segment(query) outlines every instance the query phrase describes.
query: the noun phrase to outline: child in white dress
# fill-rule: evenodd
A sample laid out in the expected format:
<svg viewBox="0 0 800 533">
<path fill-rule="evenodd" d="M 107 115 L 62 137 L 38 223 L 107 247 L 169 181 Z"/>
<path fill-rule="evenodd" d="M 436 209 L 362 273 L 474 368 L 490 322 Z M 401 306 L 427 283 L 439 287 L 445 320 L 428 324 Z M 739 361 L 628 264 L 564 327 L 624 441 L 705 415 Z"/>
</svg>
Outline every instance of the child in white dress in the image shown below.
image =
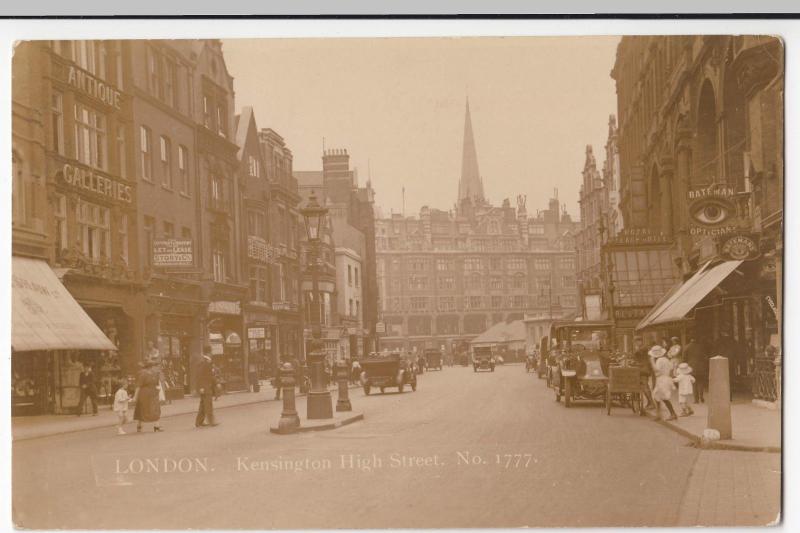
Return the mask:
<svg viewBox="0 0 800 533">
<path fill-rule="evenodd" d="M 693 384 L 696 380 L 691 374 L 693 369 L 685 362 L 679 364 L 676 370 L 676 375 L 673 379 L 678 385 L 679 401 L 679 405 L 681 409 L 681 416 L 689 416 L 695 413 L 690 405 L 691 400 L 693 396 Z"/>
<path fill-rule="evenodd" d="M 130 397 L 125 387 L 120 382 L 114 398 L 113 411 L 118 415 L 118 435 L 122 435 L 126 434 L 122 426 L 128 421 L 127 417 Z"/>
</svg>

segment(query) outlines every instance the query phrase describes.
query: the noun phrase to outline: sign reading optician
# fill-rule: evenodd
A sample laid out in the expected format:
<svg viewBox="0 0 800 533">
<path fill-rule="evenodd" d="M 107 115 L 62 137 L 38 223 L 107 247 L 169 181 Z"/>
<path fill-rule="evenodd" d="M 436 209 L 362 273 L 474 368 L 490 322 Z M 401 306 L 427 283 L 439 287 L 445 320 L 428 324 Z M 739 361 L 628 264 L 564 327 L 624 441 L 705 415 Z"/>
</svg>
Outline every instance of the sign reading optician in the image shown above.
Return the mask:
<svg viewBox="0 0 800 533">
<path fill-rule="evenodd" d="M 78 89 L 89 96 L 98 100 L 106 105 L 120 109 L 121 94 L 119 90 L 108 84 L 96 78 L 87 72 L 70 65 L 67 77 L 67 83 Z"/>
<path fill-rule="evenodd" d="M 66 184 L 110 198 L 117 201 L 128 203 L 132 203 L 132 188 L 124 183 L 102 175 L 93 170 L 68 163 L 63 165 L 62 174 L 62 179 Z"/>
<path fill-rule="evenodd" d="M 738 228 L 736 207 L 734 200 L 736 193 L 734 188 L 725 184 L 712 184 L 705 187 L 693 189 L 688 191 L 690 223 L 689 231 L 690 235 L 699 237 L 706 236 L 721 236 L 736 232 Z"/>
<path fill-rule="evenodd" d="M 193 241 L 190 239 L 155 239 L 153 242 L 153 266 L 158 267 L 184 267 L 193 265 Z"/>
</svg>

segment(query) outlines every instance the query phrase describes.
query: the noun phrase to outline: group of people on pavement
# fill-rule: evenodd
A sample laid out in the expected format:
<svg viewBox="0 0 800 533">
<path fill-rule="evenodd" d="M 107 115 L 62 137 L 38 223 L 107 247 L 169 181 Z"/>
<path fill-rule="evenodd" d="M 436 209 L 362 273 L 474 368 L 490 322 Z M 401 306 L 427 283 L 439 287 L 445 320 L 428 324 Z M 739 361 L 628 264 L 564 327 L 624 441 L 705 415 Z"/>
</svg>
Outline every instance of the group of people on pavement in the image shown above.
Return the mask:
<svg viewBox="0 0 800 533">
<path fill-rule="evenodd" d="M 152 350 L 149 350 L 148 355 L 140 365 L 133 392 L 122 382 L 118 382 L 112 409 L 117 414 L 118 420 L 117 428 L 120 435 L 126 434 L 123 427 L 127 422 L 130 403 L 134 405 L 133 418 L 137 423 L 137 432 L 142 432 L 145 423 L 153 423 L 153 432 L 164 431 L 160 424 L 161 412 L 161 403 L 165 401 L 163 388 L 163 379 L 158 358 L 152 356 Z M 199 405 L 195 423 L 195 427 L 215 426 L 219 425 L 214 416 L 213 400 L 217 395 L 217 382 L 211 358 L 211 348 L 205 345 L 196 376 L 196 385 L 199 396 Z M 84 391 L 84 381 L 82 373 L 81 378 L 82 393 L 80 406 L 82 411 Z M 90 397 L 91 392 L 87 392 L 85 396 Z M 96 415 L 96 403 L 93 401 Z"/>
<path fill-rule="evenodd" d="M 685 346 L 681 346 L 679 337 L 672 337 L 669 342 L 665 339 L 646 349 L 640 336 L 634 339 L 635 350 L 634 356 L 638 364 L 642 378 L 643 391 L 647 400 L 646 409 L 656 409 L 656 420 L 661 420 L 662 408 L 667 410 L 669 416 L 667 420 L 675 420 L 679 417 L 672 403 L 673 393 L 677 387 L 680 416 L 691 416 L 694 412 L 691 404 L 704 402 L 704 391 L 707 386 L 708 372 L 708 355 L 704 347 L 693 337 Z"/>
</svg>

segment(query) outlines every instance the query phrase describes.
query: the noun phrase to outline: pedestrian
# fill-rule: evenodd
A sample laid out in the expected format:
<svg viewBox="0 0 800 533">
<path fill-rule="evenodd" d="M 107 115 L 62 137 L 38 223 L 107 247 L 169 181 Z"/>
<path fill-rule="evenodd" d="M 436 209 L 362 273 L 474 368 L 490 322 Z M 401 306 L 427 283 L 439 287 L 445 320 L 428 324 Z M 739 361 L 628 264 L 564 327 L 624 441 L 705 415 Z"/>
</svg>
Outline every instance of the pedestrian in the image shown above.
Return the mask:
<svg viewBox="0 0 800 533">
<path fill-rule="evenodd" d="M 147 347 L 146 360 L 152 362 L 158 367 L 159 373 L 159 400 L 162 404 L 166 403 L 166 396 L 165 394 L 166 386 L 162 370 L 161 368 L 162 362 L 160 351 L 152 340 L 147 342 Z"/>
<path fill-rule="evenodd" d="M 122 426 L 129 421 L 127 417 L 129 405 L 131 399 L 122 381 L 118 381 L 117 384 L 117 391 L 115 391 L 113 409 L 118 417 L 118 434 L 122 435 L 126 434 Z"/>
<path fill-rule="evenodd" d="M 197 372 L 197 388 L 200 398 L 199 407 L 195 422 L 195 427 L 212 426 L 216 426 L 219 424 L 215 421 L 213 409 L 213 398 L 215 393 L 216 383 L 210 354 L 211 350 L 207 345 L 204 349 L 204 354 L 199 364 Z"/>
<path fill-rule="evenodd" d="M 693 384 L 696 380 L 692 375 L 692 368 L 685 362 L 681 362 L 676 371 L 677 375 L 673 379 L 678 385 L 679 401 L 679 405 L 681 409 L 681 416 L 689 416 L 695 414 L 690 405 L 693 395 Z"/>
<path fill-rule="evenodd" d="M 77 409 L 77 416 L 81 416 L 83 412 L 85 404 L 87 398 L 92 402 L 92 412 L 93 416 L 98 416 L 97 396 L 95 378 L 91 365 L 85 365 L 79 377 L 80 395 L 79 403 Z"/>
<path fill-rule="evenodd" d="M 685 347 L 683 351 L 684 358 L 687 364 L 692 368 L 695 379 L 695 384 L 693 389 L 694 399 L 694 403 L 704 403 L 704 392 L 707 387 L 708 373 L 708 357 L 703 345 L 697 342 L 695 338 L 691 337 L 689 342 Z"/>
<path fill-rule="evenodd" d="M 640 382 L 643 393 L 647 401 L 646 409 L 650 409 L 655 407 L 655 402 L 653 401 L 650 382 L 653 375 L 653 367 L 647 349 L 643 346 L 643 341 L 641 337 L 634 338 L 634 356 L 640 371 Z M 644 411 L 640 414 L 645 415 Z"/>
<path fill-rule="evenodd" d="M 677 416 L 671 401 L 672 390 L 676 389 L 671 376 L 672 366 L 670 361 L 666 356 L 666 350 L 660 345 L 654 345 L 648 353 L 651 358 L 655 359 L 654 370 L 656 378 L 655 385 L 653 392 L 653 398 L 658 404 L 662 404 L 666 406 L 670 414 L 668 421 L 676 420 Z M 661 414 L 660 405 L 656 406 L 656 420 L 661 420 Z"/>
<path fill-rule="evenodd" d="M 137 386 L 134 396 L 135 407 L 134 410 L 134 418 L 137 422 L 137 433 L 142 431 L 143 423 L 148 422 L 154 422 L 154 432 L 158 432 L 163 431 L 159 423 L 161 413 L 159 397 L 159 370 L 156 364 L 151 361 L 146 361 L 144 364 L 137 377 Z"/>
<path fill-rule="evenodd" d="M 673 336 L 671 339 L 671 344 L 668 349 L 667 354 L 668 357 L 673 364 L 673 368 L 676 369 L 681 362 L 683 362 L 682 358 L 683 356 L 679 337 Z"/>
<path fill-rule="evenodd" d="M 280 368 L 282 365 L 282 363 L 277 366 L 274 372 L 273 379 L 272 377 L 271 383 L 275 390 L 275 400 L 280 400 L 282 391 L 280 373 Z"/>
<path fill-rule="evenodd" d="M 360 363 L 357 359 L 353 359 L 351 369 L 351 383 L 356 384 L 359 382 L 361 374 L 361 367 Z"/>
<path fill-rule="evenodd" d="M 258 377 L 257 366 L 255 362 L 250 360 L 248 370 L 248 376 L 251 387 L 252 392 L 257 393 L 260 391 L 260 383 Z"/>
</svg>

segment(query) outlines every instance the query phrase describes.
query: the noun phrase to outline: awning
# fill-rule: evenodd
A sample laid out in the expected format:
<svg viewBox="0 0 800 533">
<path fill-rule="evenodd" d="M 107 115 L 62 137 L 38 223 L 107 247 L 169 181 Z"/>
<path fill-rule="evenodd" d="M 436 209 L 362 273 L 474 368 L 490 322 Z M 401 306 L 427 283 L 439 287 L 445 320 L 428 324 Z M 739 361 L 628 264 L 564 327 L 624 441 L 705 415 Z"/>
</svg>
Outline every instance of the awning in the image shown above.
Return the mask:
<svg viewBox="0 0 800 533">
<path fill-rule="evenodd" d="M 695 306 L 737 268 L 741 265 L 743 261 L 727 261 L 710 268 L 707 263 L 687 281 L 671 289 L 653 309 L 636 325 L 636 330 L 664 323 L 682 320 Z"/>
<path fill-rule="evenodd" d="M 11 338 L 12 350 L 16 352 L 46 350 L 82 349 L 93 350 L 116 350 L 117 348 L 92 320 L 59 280 L 53 270 L 42 260 L 19 257 L 12 257 L 12 319 Z"/>
</svg>

